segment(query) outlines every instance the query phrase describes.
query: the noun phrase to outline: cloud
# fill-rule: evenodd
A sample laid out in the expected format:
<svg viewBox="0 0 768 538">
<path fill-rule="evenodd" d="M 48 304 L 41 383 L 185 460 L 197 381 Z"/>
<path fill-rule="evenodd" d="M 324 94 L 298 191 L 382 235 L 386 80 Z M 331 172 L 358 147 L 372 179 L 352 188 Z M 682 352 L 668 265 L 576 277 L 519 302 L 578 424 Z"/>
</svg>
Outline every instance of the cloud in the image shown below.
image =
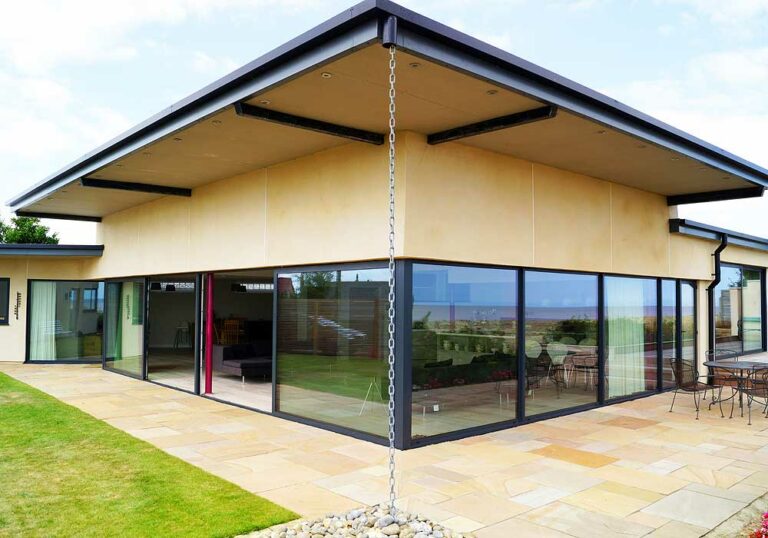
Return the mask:
<svg viewBox="0 0 768 538">
<path fill-rule="evenodd" d="M 227 57 L 213 57 L 201 51 L 198 51 L 192 54 L 191 64 L 193 69 L 198 72 L 206 75 L 217 76 L 222 76 L 238 68 L 241 65 L 231 58 Z"/>
<path fill-rule="evenodd" d="M 682 20 L 687 23 L 697 20 L 703 20 L 716 27 L 724 36 L 738 40 L 748 40 L 765 35 L 765 29 L 768 22 L 768 0 L 657 0 L 658 3 L 671 4 L 688 8 L 681 15 Z"/>
<path fill-rule="evenodd" d="M 765 142 L 768 129 L 768 101 L 765 97 L 768 83 L 768 48 L 738 49 L 705 54 L 692 58 L 677 77 L 642 81 L 606 88 L 606 93 L 632 106 L 768 169 L 768 155 Z M 680 208 L 681 216 L 768 237 L 768 198 L 686 206 Z"/>
</svg>

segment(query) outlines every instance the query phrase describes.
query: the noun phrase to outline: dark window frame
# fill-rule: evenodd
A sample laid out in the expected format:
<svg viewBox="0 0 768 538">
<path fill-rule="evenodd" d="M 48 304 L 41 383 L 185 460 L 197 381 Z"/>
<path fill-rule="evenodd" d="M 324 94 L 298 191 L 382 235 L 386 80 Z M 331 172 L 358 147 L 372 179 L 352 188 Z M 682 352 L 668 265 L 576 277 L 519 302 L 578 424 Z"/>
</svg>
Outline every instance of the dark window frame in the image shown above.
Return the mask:
<svg viewBox="0 0 768 538">
<path fill-rule="evenodd" d="M 2 277 L 0 280 L 0 314 L 3 314 L 4 310 L 4 318 L 0 318 L 0 326 L 6 326 L 10 324 L 10 301 L 11 287 L 10 283 L 11 279 L 8 277 Z M 2 289 L 3 283 L 5 286 L 5 298 L 3 298 Z M 5 301 L 5 306 L 3 309 L 3 301 Z"/>
<path fill-rule="evenodd" d="M 744 269 L 756 271 L 760 274 L 761 291 L 760 295 L 761 301 L 761 348 L 745 351 L 744 348 L 743 335 L 741 342 L 741 349 L 740 356 L 768 352 L 768 320 L 766 320 L 766 314 L 768 310 L 768 301 L 766 298 L 766 268 L 752 265 L 733 262 L 722 261 L 719 266 L 724 267 L 735 268 L 741 270 L 743 280 L 743 273 Z M 715 320 L 714 289 L 713 292 L 709 297 L 709 326 L 715 328 Z M 714 344 L 714 349 L 717 349 L 715 334 L 709 335 L 710 341 L 710 345 Z M 740 316 L 743 322 L 743 301 L 742 299 Z M 743 295 L 743 285 L 740 291 Z M 694 300 L 698 299 L 696 292 Z M 698 324 L 695 332 L 698 334 Z"/>
</svg>

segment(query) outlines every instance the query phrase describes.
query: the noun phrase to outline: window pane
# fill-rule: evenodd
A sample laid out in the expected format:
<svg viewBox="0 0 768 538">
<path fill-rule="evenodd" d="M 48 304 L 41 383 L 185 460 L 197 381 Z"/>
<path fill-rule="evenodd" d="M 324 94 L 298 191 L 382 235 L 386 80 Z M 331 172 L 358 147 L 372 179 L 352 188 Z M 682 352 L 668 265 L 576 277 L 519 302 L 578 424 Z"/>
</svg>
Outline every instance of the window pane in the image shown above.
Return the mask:
<svg viewBox="0 0 768 538">
<path fill-rule="evenodd" d="M 695 305 L 695 285 L 689 282 L 681 282 L 681 307 L 682 313 L 681 315 L 683 359 L 692 360 L 696 360 L 696 328 Z"/>
<path fill-rule="evenodd" d="M 677 334 L 677 304 L 676 281 L 670 280 L 662 280 L 662 375 L 663 387 L 674 387 L 674 378 L 669 359 L 677 356 L 676 338 Z"/>
<path fill-rule="evenodd" d="M 606 392 L 608 399 L 657 389 L 657 315 L 656 280 L 632 278 L 605 277 L 606 363 Z"/>
<path fill-rule="evenodd" d="M 412 416 L 412 434 L 414 438 L 423 437 L 516 418 L 517 364 L 517 272 L 513 270 L 414 264 L 413 268 L 412 383 L 413 387 Z"/>
<path fill-rule="evenodd" d="M 739 267 L 721 266 L 721 280 L 715 289 L 715 340 L 717 349 L 733 351 L 740 353 L 742 349 L 741 291 L 742 271 Z"/>
<path fill-rule="evenodd" d="M 143 378 L 144 344 L 144 326 L 143 322 L 144 310 L 145 285 L 143 280 L 136 281 L 110 282 L 106 283 L 107 307 L 107 325 L 106 330 L 105 367 L 122 371 Z"/>
<path fill-rule="evenodd" d="M 2 278 L 4 279 L 0 279 L 0 325 L 9 323 L 9 304 L 10 300 L 9 296 L 10 290 L 9 291 L 10 283 L 9 279 Z"/>
<path fill-rule="evenodd" d="M 743 313 L 743 341 L 744 351 L 762 350 L 762 308 L 763 292 L 761 282 L 761 272 L 758 270 L 744 268 L 743 273 L 743 287 L 742 291 Z"/>
<path fill-rule="evenodd" d="M 277 407 L 280 411 L 383 436 L 387 433 L 388 378 L 387 373 L 387 315 L 388 271 L 380 269 L 345 270 L 280 274 L 278 278 Z"/>
<path fill-rule="evenodd" d="M 526 361 L 526 416 L 597 402 L 597 317 L 597 277 L 593 275 L 527 271 L 525 275 L 525 339 Z"/>
<path fill-rule="evenodd" d="M 29 312 L 30 317 L 29 334 L 29 360 L 55 361 L 60 360 L 99 360 L 102 354 L 103 312 L 103 283 L 79 282 L 32 281 L 30 285 Z M 85 300 L 86 290 L 96 295 L 95 302 Z"/>
</svg>

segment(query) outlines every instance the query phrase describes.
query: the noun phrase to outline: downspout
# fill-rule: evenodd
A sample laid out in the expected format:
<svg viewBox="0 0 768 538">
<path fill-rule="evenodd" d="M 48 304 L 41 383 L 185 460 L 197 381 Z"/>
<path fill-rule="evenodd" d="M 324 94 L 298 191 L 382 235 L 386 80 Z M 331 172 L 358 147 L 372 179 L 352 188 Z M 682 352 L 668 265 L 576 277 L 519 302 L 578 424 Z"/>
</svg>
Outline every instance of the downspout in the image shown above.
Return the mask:
<svg viewBox="0 0 768 538">
<path fill-rule="evenodd" d="M 721 253 L 728 245 L 728 235 L 722 232 L 720 243 L 712 255 L 714 258 L 714 279 L 707 288 L 708 302 L 709 350 L 715 350 L 715 314 L 714 310 L 715 288 L 721 281 Z"/>
</svg>

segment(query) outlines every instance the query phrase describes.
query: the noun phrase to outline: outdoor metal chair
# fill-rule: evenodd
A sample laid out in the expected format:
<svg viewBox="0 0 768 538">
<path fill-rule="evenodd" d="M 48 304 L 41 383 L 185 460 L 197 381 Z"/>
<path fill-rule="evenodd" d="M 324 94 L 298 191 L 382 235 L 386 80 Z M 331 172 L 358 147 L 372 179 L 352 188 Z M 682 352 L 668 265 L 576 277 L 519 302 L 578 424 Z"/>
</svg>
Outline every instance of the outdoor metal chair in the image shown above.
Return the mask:
<svg viewBox="0 0 768 538">
<path fill-rule="evenodd" d="M 677 395 L 679 391 L 692 393 L 696 410 L 696 420 L 699 420 L 700 403 L 699 394 L 703 393 L 707 390 L 713 390 L 713 398 L 714 396 L 714 390 L 718 390 L 718 396 L 717 400 L 720 405 L 721 417 L 724 417 L 721 401 L 722 386 L 709 385 L 699 380 L 705 377 L 699 375 L 694 361 L 674 357 L 669 359 L 670 364 L 675 381 L 675 390 L 672 403 L 669 412 L 672 412 Z"/>
<path fill-rule="evenodd" d="M 753 369 L 743 381 L 740 389 L 743 394 L 747 396 L 747 403 L 749 420 L 747 424 L 751 425 L 751 408 L 753 402 L 757 402 L 763 407 L 762 414 L 766 415 L 768 411 L 768 368 Z"/>
</svg>

